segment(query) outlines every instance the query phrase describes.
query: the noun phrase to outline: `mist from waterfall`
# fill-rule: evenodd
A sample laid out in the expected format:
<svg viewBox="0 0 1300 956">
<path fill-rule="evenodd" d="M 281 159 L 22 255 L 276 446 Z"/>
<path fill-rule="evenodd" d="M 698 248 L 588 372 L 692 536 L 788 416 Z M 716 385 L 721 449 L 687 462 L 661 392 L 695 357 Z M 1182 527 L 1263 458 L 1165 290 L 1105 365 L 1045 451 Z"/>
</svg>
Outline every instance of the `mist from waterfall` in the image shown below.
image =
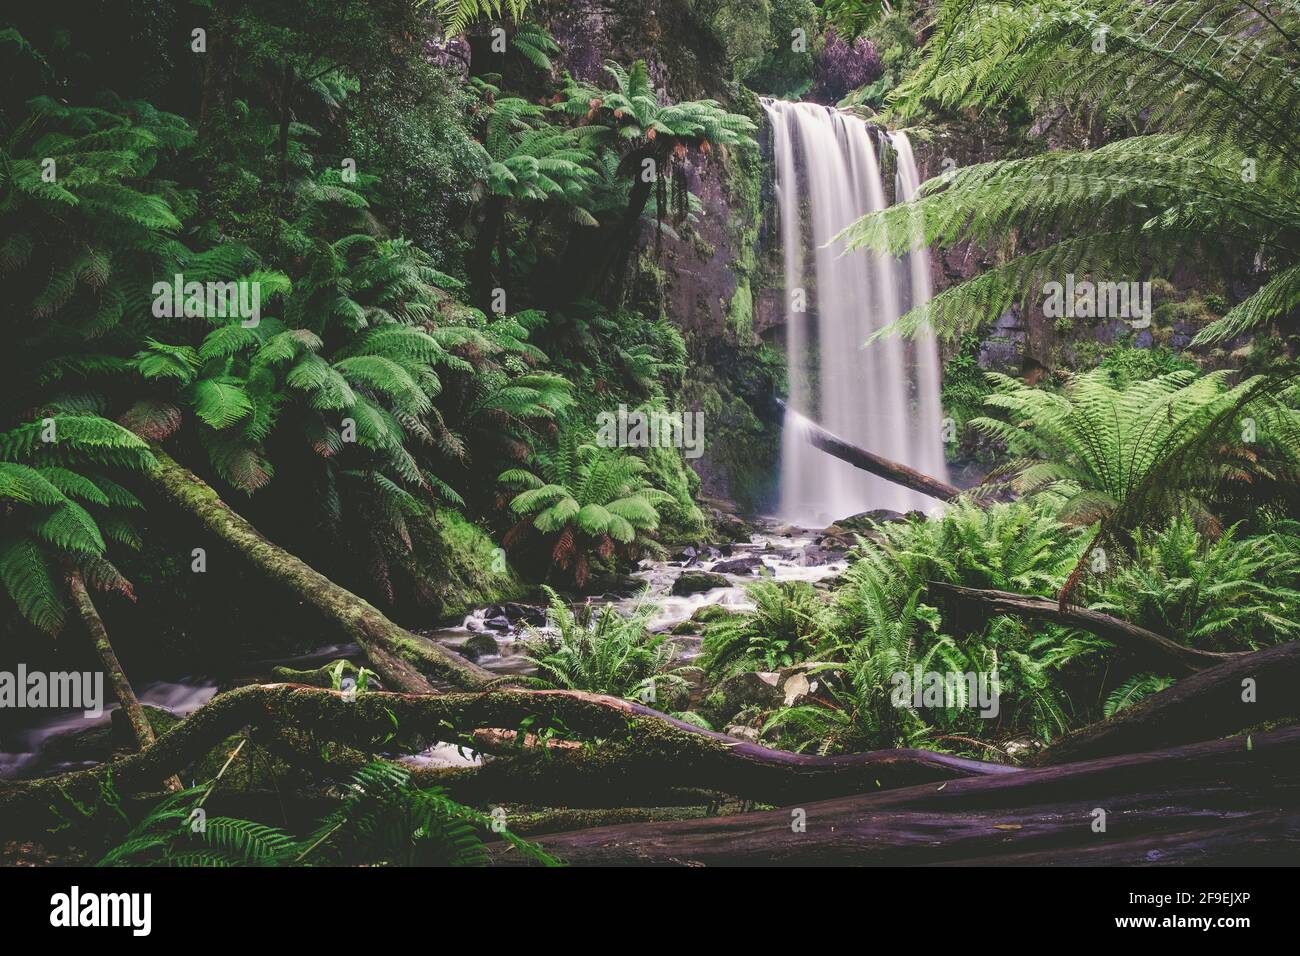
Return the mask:
<svg viewBox="0 0 1300 956">
<path fill-rule="evenodd" d="M 809 418 L 852 443 L 945 480 L 938 350 L 932 335 L 908 341 L 892 336 L 863 347 L 870 335 L 931 295 L 928 251 L 919 245 L 901 260 L 860 250 L 847 256 L 833 237 L 864 214 L 887 207 L 873 131 L 855 116 L 817 104 L 763 101 L 773 129 L 776 192 L 784 260 L 789 399 L 783 433 L 780 518 L 814 528 L 869 509 L 930 510 L 935 500 L 864 472 L 810 445 L 805 426 Z M 889 136 L 897 170 L 895 195 L 901 202 L 913 197 L 920 182 L 910 143 L 902 133 Z"/>
</svg>

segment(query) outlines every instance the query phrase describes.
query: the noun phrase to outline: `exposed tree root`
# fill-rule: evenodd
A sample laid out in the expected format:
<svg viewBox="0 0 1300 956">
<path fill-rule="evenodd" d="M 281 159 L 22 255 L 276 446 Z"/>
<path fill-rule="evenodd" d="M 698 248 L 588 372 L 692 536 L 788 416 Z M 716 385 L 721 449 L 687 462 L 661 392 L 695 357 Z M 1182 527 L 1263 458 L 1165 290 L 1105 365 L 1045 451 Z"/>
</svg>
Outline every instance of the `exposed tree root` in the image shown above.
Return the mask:
<svg viewBox="0 0 1300 956">
<path fill-rule="evenodd" d="M 338 585 L 268 539 L 229 506 L 202 479 L 170 458 L 160 447 L 153 448 L 160 466 L 146 476 L 154 490 L 172 505 L 196 518 L 209 531 L 269 579 L 280 583 L 362 647 L 387 688 L 408 693 L 432 693 L 435 681 L 466 689 L 480 689 L 500 679 L 488 671 L 433 642 L 398 626 L 368 602 Z"/>
<path fill-rule="evenodd" d="M 1172 749 L 1002 775 L 915 786 L 895 791 L 807 803 L 795 808 L 697 820 L 606 827 L 540 837 L 538 841 L 550 852 L 572 864 L 741 865 L 1111 864 L 1293 862 L 1300 849 L 1300 727 L 1256 736 L 1249 750 L 1243 738 L 1205 742 Z M 518 858 L 499 847 L 497 861 L 508 865 Z M 1098 833 L 1099 811 L 1104 811 L 1105 831 Z"/>
<path fill-rule="evenodd" d="M 1115 643 L 1118 647 L 1173 673 L 1188 674 L 1245 657 L 1245 652 L 1215 652 L 1188 647 L 1165 636 L 1103 613 L 1075 608 L 1062 609 L 1056 600 L 996 590 L 968 588 L 939 581 L 930 581 L 926 584 L 930 593 L 940 598 L 954 611 L 974 611 L 982 618 L 1004 614 L 1048 621 L 1085 630 Z"/>
</svg>

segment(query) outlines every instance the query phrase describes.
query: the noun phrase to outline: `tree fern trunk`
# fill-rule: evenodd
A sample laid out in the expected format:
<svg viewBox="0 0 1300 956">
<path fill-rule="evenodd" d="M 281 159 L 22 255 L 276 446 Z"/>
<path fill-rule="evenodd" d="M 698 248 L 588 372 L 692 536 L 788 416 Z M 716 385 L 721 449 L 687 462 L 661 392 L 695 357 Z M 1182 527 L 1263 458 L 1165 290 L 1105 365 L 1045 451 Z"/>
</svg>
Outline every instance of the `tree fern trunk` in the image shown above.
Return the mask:
<svg viewBox="0 0 1300 956">
<path fill-rule="evenodd" d="M 153 729 L 120 664 L 112 647 L 106 627 L 78 571 L 70 569 L 67 575 L 68 588 L 74 605 L 85 627 L 124 714 L 138 750 L 143 750 L 156 742 Z M 166 781 L 167 789 L 175 791 L 183 788 L 179 777 L 173 776 Z"/>
<path fill-rule="evenodd" d="M 229 42 L 227 38 L 231 30 L 229 15 L 230 0 L 215 0 L 209 21 L 208 40 L 208 51 L 205 57 L 198 121 L 198 138 L 201 147 L 207 147 L 212 139 L 215 125 L 227 119 L 233 75 L 233 68 Z"/>
<path fill-rule="evenodd" d="M 468 689 L 479 689 L 495 678 L 493 674 L 429 640 L 398 626 L 368 602 L 325 577 L 294 555 L 270 541 L 230 507 L 204 481 L 155 446 L 159 467 L 146 477 L 156 492 L 177 508 L 195 518 L 205 528 L 265 576 L 283 586 L 361 646 L 387 689 L 415 693 L 435 693 L 433 680 Z"/>
<path fill-rule="evenodd" d="M 480 224 L 470 265 L 470 277 L 479 306 L 485 311 L 490 311 L 493 285 L 492 255 L 499 233 L 503 233 L 506 209 L 505 197 L 491 196 L 487 201 L 483 218 Z M 504 273 L 504 252 L 502 258 L 502 269 Z"/>
<path fill-rule="evenodd" d="M 598 283 L 612 277 L 609 300 L 614 302 L 621 294 L 623 277 L 629 258 L 635 251 L 639 238 L 640 218 L 656 188 L 659 178 L 665 175 L 668 148 L 651 143 L 625 156 L 619 168 L 627 169 L 634 178 L 627 205 L 619 224 L 618 232 L 605 255 L 602 267 L 597 273 Z M 655 162 L 655 179 L 647 181 L 643 174 L 642 164 L 648 158 Z"/>
<path fill-rule="evenodd" d="M 288 195 L 288 162 L 289 130 L 291 118 L 290 107 L 294 81 L 294 69 L 287 61 L 283 68 L 283 77 L 279 97 L 279 107 L 280 111 L 278 141 L 278 175 L 280 190 L 280 201 L 283 209 L 287 209 Z"/>
</svg>

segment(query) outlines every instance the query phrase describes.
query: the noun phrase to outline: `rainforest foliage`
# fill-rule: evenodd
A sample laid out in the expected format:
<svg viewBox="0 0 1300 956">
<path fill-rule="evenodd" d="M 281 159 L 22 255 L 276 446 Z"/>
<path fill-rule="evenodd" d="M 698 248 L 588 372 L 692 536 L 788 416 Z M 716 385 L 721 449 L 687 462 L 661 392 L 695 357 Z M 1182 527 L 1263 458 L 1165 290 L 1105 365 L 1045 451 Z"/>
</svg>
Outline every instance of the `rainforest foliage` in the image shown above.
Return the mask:
<svg viewBox="0 0 1300 956">
<path fill-rule="evenodd" d="M 1245 653 L 1300 639 L 1300 390 L 1295 357 L 1300 288 L 1300 14 L 1293 4 L 1123 0 L 693 0 L 682 13 L 718 56 L 708 88 L 685 91 L 653 48 L 612 41 L 591 64 L 557 40 L 564 17 L 541 0 L 215 0 L 19 5 L 0 18 L 0 283 L 6 348 L 0 354 L 0 599 L 6 659 L 75 629 L 134 632 L 132 661 L 165 651 L 200 672 L 192 636 L 210 617 L 231 632 L 201 662 L 267 660 L 249 649 L 305 603 L 259 579 L 256 562 L 195 546 L 202 516 L 151 498 L 148 477 L 169 461 L 265 540 L 364 599 L 340 612 L 372 660 L 292 672 L 298 681 L 355 697 L 416 666 L 418 634 L 377 642 L 385 614 L 424 630 L 492 604 L 477 620 L 512 628 L 522 669 L 470 671 L 466 691 L 528 687 L 542 700 L 612 697 L 627 728 L 646 707 L 671 717 L 670 726 L 816 756 L 908 747 L 1016 765 L 1090 722 L 1120 715 L 1173 686 L 1187 671 L 1140 658 L 1067 613 L 1095 611 L 1197 652 Z M 727 467 L 689 462 L 679 447 L 611 447 L 599 438 L 598 417 L 616 410 L 656 415 L 703 405 L 709 430 L 743 417 L 740 459 L 756 448 L 780 362 L 753 330 L 771 202 L 756 95 L 817 99 L 937 147 L 916 200 L 869 215 L 844 231 L 849 248 L 901 256 L 918 242 L 979 263 L 878 334 L 941 339 L 951 458 L 981 472 L 928 514 L 844 516 L 792 559 L 777 544 L 802 530 L 774 527 L 764 552 L 744 519 L 700 491 Z M 63 800 L 60 833 L 100 865 L 395 865 L 488 863 L 494 841 L 534 864 L 558 861 L 515 831 L 513 820 L 552 806 L 488 799 L 466 783 L 488 758 L 533 781 L 594 762 L 606 784 L 618 759 L 664 753 L 600 722 L 594 743 L 542 705 L 534 713 L 420 737 L 420 749 L 460 748 L 444 787 L 396 760 L 404 728 L 360 748 L 282 726 L 275 745 L 237 733 L 148 807 L 132 804 L 106 774 L 93 801 Z M 1158 336 L 1058 321 L 1055 366 L 998 367 L 987 356 L 997 323 L 1032 315 L 1047 284 L 1066 275 L 1156 282 Z M 687 242 L 705 263 L 716 251 L 694 227 L 714 215 L 744 278 L 703 295 L 731 324 L 703 331 L 676 313 L 667 274 L 681 280 Z M 221 809 L 236 773 L 274 793 L 298 759 L 329 777 L 295 821 Z M 945 586 L 1043 599 L 1058 617 L 977 613 L 943 596 Z M 998 157 L 946 164 L 941 151 L 980 122 L 1011 146 Z M 123 674 L 117 692 L 142 750 L 171 719 L 139 707 Z M 941 699 L 899 694 L 899 674 L 972 675 Z M 1065 146 L 1026 133 L 1066 116 L 1081 136 Z M 505 659 L 485 624 L 472 654 Z M 737 543 L 754 561 L 714 572 Z M 773 575 L 805 560 L 835 573 Z M 716 813 L 726 792 L 693 801 Z M 213 561 L 215 585 L 192 583 Z M 726 603 L 697 597 L 726 585 Z"/>
</svg>

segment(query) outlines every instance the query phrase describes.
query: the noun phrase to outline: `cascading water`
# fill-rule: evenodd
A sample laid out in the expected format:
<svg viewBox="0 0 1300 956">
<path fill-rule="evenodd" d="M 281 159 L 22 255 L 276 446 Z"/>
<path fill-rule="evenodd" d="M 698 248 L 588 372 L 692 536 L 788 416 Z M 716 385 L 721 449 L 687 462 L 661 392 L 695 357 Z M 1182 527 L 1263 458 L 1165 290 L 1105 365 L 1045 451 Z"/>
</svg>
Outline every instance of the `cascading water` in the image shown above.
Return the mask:
<svg viewBox="0 0 1300 956">
<path fill-rule="evenodd" d="M 813 528 L 868 509 L 904 510 L 933 508 L 934 500 L 862 471 L 811 446 L 802 427 L 810 418 L 852 443 L 941 479 L 947 478 L 942 443 L 938 351 L 931 335 L 907 342 L 892 336 L 863 347 L 870 335 L 931 295 L 928 252 L 918 244 L 902 261 L 864 251 L 846 255 L 833 237 L 861 216 L 887 206 L 877 154 L 867 124 L 851 115 L 821 105 L 764 100 L 773 131 L 777 199 L 784 256 L 789 400 L 783 441 L 780 515 L 783 520 Z M 895 193 L 900 202 L 913 198 L 920 181 L 909 141 L 902 133 L 890 136 L 898 170 Z"/>
</svg>

